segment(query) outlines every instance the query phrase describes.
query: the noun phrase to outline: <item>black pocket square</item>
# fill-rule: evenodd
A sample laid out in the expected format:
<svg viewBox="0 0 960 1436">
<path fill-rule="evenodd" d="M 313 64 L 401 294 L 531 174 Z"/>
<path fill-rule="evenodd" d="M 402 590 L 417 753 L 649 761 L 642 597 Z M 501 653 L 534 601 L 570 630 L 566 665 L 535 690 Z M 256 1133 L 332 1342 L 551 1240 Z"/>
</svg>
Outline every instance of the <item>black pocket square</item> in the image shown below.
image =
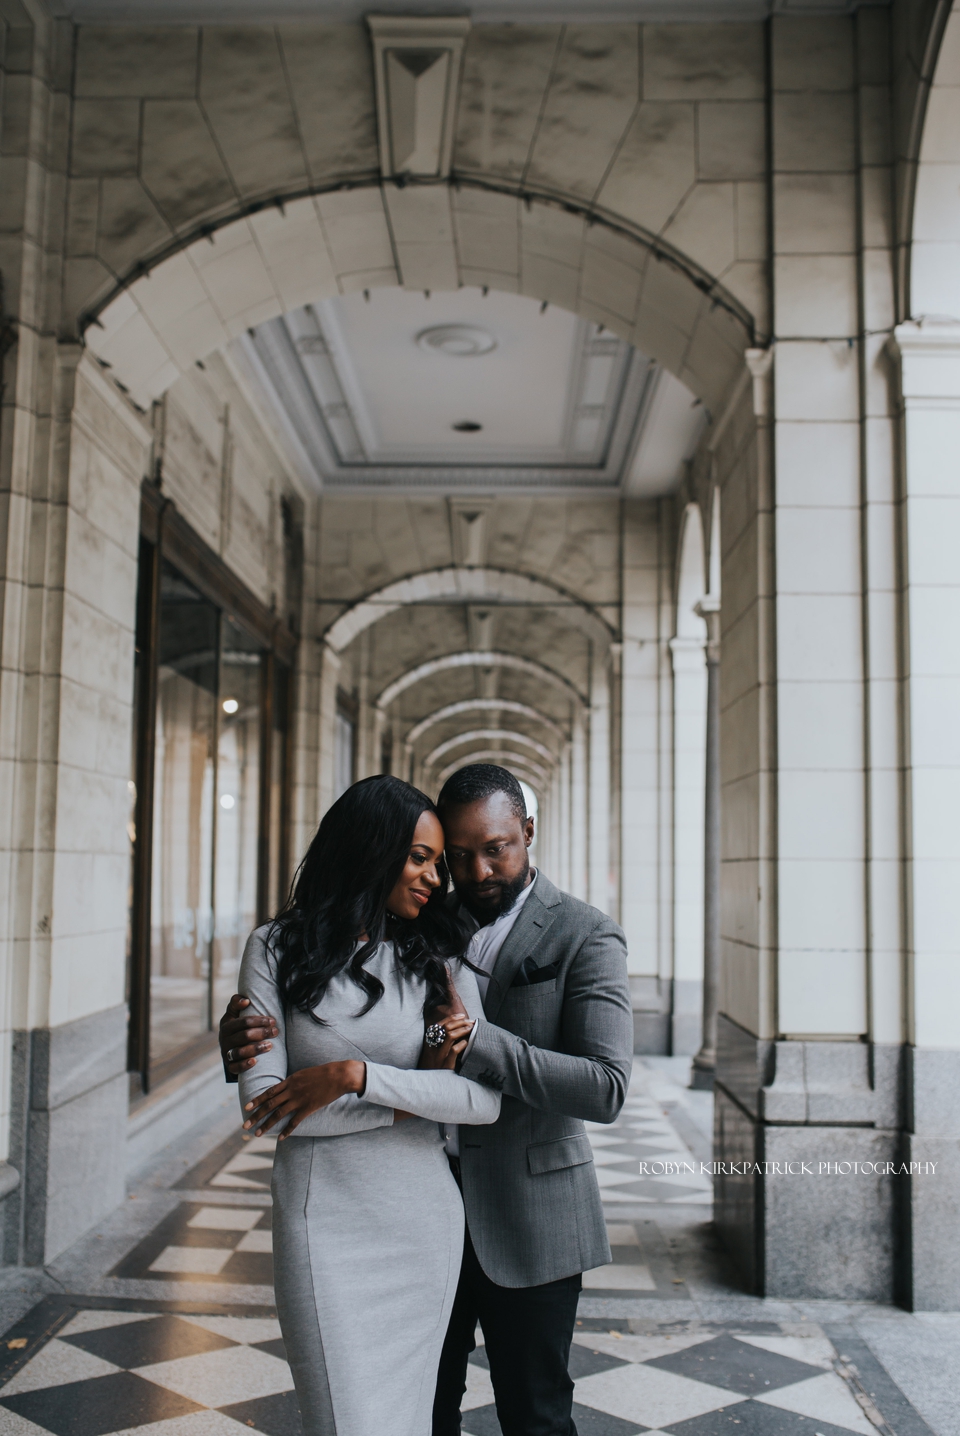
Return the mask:
<svg viewBox="0 0 960 1436">
<path fill-rule="evenodd" d="M 538 968 L 533 959 L 529 957 L 523 961 L 511 984 L 512 987 L 523 987 L 552 980 L 557 977 L 559 964 L 555 962 Z"/>
</svg>

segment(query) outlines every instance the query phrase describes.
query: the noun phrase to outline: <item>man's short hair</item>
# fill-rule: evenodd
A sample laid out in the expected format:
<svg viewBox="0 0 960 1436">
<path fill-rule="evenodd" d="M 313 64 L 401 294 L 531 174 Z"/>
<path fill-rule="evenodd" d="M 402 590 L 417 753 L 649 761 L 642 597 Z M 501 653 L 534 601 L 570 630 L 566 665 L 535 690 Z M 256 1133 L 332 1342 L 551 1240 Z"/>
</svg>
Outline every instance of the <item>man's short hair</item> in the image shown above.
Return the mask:
<svg viewBox="0 0 960 1436">
<path fill-rule="evenodd" d="M 437 807 L 441 810 L 465 805 L 484 800 L 498 793 L 502 793 L 508 798 L 512 810 L 522 824 L 527 820 L 527 805 L 520 783 L 509 770 L 494 764 L 478 763 L 465 766 L 452 775 L 444 785 L 437 799 Z"/>
</svg>

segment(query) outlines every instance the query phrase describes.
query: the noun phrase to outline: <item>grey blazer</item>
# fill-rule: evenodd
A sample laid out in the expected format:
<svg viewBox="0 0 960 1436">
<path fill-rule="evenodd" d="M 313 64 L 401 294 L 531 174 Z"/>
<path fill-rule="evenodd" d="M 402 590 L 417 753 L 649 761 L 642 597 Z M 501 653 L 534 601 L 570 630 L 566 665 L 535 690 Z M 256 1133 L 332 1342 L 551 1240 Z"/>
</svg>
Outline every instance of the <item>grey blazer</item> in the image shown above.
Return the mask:
<svg viewBox="0 0 960 1436">
<path fill-rule="evenodd" d="M 460 1155 L 464 1202 L 470 1235 L 483 1271 L 497 1284 L 515 1288 L 542 1284 L 605 1264 L 611 1259 L 592 1153 L 582 1120 L 612 1123 L 623 1105 L 632 1066 L 633 1022 L 626 964 L 626 943 L 621 929 L 602 912 L 558 890 L 541 872 L 496 960 L 475 1038 L 461 1068 L 463 1075 L 502 1092 L 501 1116 L 492 1126 L 460 1128 Z"/>
</svg>

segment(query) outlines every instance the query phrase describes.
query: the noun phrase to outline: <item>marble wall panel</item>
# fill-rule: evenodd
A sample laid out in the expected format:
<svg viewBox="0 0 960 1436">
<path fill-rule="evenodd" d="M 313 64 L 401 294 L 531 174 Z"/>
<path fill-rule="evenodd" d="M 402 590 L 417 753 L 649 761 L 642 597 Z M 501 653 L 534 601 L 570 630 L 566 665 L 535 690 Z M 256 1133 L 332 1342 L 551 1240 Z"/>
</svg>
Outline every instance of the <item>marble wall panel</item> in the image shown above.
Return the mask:
<svg viewBox="0 0 960 1436">
<path fill-rule="evenodd" d="M 144 185 L 172 229 L 190 228 L 199 211 L 223 211 L 236 203 L 237 191 L 225 167 L 222 155 L 199 103 L 192 98 L 147 100 L 143 106 L 143 130 L 141 143 L 140 174 Z"/>
<path fill-rule="evenodd" d="M 138 178 L 104 178 L 101 182 L 97 254 L 116 276 L 123 277 L 137 264 L 141 256 L 169 244 L 173 234 Z"/>
<path fill-rule="evenodd" d="M 697 25 L 699 26 L 645 25 L 643 35 L 643 93 L 646 98 L 668 100 L 758 100 L 763 98 L 765 89 L 763 28 L 755 24 Z"/>
<path fill-rule="evenodd" d="M 527 166 L 541 104 L 555 62 L 562 31 L 559 25 L 482 26 L 472 29 L 465 49 L 456 145 L 457 166 L 469 172 L 489 171 L 505 177 L 519 178 Z"/>
<path fill-rule="evenodd" d="M 695 115 L 693 105 L 659 103 L 646 98 L 638 108 L 596 199 L 603 208 L 621 215 L 651 233 L 660 233 L 696 180 Z"/>
<path fill-rule="evenodd" d="M 140 102 L 134 99 L 78 98 L 73 107 L 73 152 L 72 173 L 79 176 L 136 175 L 140 140 Z"/>
<path fill-rule="evenodd" d="M 333 175 L 379 170 L 374 87 L 368 36 L 363 25 L 359 24 L 286 24 L 278 27 L 280 49 L 297 119 L 308 171 L 314 184 Z"/>
<path fill-rule="evenodd" d="M 306 167 L 300 134 L 275 30 L 267 27 L 212 26 L 205 30 L 200 66 L 199 94 L 234 182 L 244 197 L 305 187 Z"/>
<path fill-rule="evenodd" d="M 145 27 L 83 25 L 77 35 L 75 94 L 84 97 L 190 98 L 195 92 L 199 34 L 196 26 Z"/>
<path fill-rule="evenodd" d="M 640 98 L 640 31 L 636 25 L 566 25 L 555 57 L 526 173 L 531 182 L 555 186 L 558 170 L 565 174 L 565 189 L 588 200 L 594 197 Z"/>
<path fill-rule="evenodd" d="M 778 19 L 771 49 L 772 82 L 775 90 L 824 93 L 850 91 L 854 84 L 854 65 L 853 24 L 849 17 L 822 17 L 815 26 L 805 24 L 801 17 L 786 16 Z"/>
<path fill-rule="evenodd" d="M 765 106 L 760 101 L 729 101 L 725 102 L 702 102 L 697 107 L 697 172 L 699 180 L 763 180 L 766 174 L 766 121 Z"/>
<path fill-rule="evenodd" d="M 697 185 L 686 197 L 663 231 L 663 237 L 678 250 L 691 258 L 701 267 L 714 274 L 723 273 L 736 258 L 735 191 L 732 183 L 715 183 Z"/>
</svg>

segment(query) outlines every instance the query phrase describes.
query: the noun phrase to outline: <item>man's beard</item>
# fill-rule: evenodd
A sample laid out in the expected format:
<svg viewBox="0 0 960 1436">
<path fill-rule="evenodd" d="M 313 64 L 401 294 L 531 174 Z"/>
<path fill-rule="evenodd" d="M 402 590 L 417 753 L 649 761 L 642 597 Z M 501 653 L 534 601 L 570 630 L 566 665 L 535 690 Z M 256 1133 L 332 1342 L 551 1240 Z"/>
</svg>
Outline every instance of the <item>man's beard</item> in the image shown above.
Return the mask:
<svg viewBox="0 0 960 1436">
<path fill-rule="evenodd" d="M 524 865 L 518 876 L 509 883 L 500 883 L 499 888 L 499 900 L 495 908 L 488 902 L 480 901 L 471 894 L 461 895 L 461 900 L 477 919 L 481 917 L 492 920 L 504 915 L 511 910 L 527 883 L 530 870 L 529 855 L 525 855 Z"/>
</svg>

